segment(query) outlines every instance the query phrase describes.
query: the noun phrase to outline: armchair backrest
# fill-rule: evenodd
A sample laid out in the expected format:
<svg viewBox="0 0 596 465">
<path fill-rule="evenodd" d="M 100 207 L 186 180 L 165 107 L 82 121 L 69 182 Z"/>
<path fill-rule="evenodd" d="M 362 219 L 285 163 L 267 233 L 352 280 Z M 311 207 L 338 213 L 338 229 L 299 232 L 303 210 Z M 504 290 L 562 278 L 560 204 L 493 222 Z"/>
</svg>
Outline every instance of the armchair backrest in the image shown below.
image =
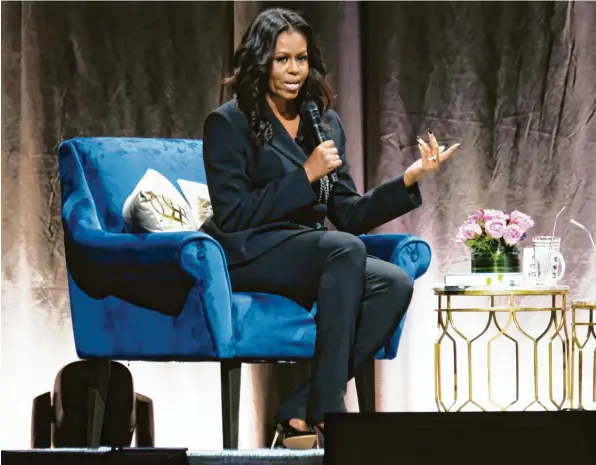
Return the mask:
<svg viewBox="0 0 596 465">
<path fill-rule="evenodd" d="M 177 179 L 184 179 L 197 182 L 206 183 L 201 140 L 109 137 L 93 137 L 67 140 L 59 146 L 60 177 L 62 185 L 63 217 L 71 228 L 77 228 L 82 216 L 87 223 L 86 227 L 100 228 L 110 232 L 121 232 L 123 228 L 122 209 L 125 201 L 148 168 L 152 168 L 161 173 L 179 190 Z M 80 208 L 95 210 L 77 214 L 72 219 L 68 213 Z"/>
</svg>

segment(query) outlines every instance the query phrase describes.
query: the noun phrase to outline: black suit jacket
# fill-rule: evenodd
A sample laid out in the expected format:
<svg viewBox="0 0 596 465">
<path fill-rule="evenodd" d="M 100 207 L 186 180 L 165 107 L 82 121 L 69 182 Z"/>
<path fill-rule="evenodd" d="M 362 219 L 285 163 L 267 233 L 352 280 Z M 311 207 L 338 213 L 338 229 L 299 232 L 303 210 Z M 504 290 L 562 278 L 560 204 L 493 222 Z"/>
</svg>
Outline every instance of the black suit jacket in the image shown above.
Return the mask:
<svg viewBox="0 0 596 465">
<path fill-rule="evenodd" d="M 412 210 L 421 204 L 421 197 L 417 184 L 406 189 L 402 175 L 360 196 L 349 173 L 345 155 L 346 139 L 338 114 L 330 110 L 322 116 L 323 123 L 330 129 L 327 134 L 338 149 L 343 162 L 338 171 L 338 181 L 334 186 L 327 206 L 318 202 L 319 183 L 310 184 L 303 166 L 315 145 L 306 125 L 301 124 L 297 141 L 292 138 L 270 108 L 266 105 L 267 117 L 272 123 L 273 134 L 271 140 L 263 145 L 258 145 L 251 135 L 247 119 L 237 106 L 236 100 L 232 99 L 208 115 L 204 128 L 204 159 L 207 179 L 214 215 L 212 221 L 204 227 L 224 248 L 230 269 L 256 258 L 290 237 L 320 229 L 327 215 L 338 230 L 360 235 Z"/>
</svg>

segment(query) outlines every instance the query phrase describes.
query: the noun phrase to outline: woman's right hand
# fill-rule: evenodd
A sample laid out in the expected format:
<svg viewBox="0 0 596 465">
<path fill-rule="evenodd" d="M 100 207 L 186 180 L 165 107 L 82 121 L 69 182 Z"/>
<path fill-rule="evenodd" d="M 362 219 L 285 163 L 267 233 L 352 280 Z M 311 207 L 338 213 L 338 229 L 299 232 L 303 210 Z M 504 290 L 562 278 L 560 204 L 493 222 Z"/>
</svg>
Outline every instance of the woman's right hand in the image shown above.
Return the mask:
<svg viewBox="0 0 596 465">
<path fill-rule="evenodd" d="M 324 142 L 317 146 L 305 163 L 304 166 L 309 182 L 314 183 L 323 177 L 342 165 L 342 161 L 332 139 Z"/>
</svg>

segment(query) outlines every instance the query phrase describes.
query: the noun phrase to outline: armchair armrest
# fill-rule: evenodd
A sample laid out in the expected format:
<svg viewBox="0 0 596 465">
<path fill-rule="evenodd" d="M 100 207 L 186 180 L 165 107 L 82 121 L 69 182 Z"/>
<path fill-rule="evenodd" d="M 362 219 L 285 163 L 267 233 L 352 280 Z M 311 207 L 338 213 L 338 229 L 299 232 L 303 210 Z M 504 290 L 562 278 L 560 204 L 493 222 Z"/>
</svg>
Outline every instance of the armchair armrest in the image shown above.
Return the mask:
<svg viewBox="0 0 596 465">
<path fill-rule="evenodd" d="M 431 259 L 431 249 L 429 244 L 421 238 L 407 234 L 379 234 L 377 235 L 366 235 L 360 237 L 364 243 L 369 254 L 378 258 L 392 263 L 400 267 L 409 275 L 413 282 L 424 274 L 428 270 Z M 385 346 L 375 355 L 375 359 L 383 359 L 390 360 L 396 357 L 405 322 L 405 317 L 394 334 Z"/>
<path fill-rule="evenodd" d="M 408 234 L 376 234 L 360 236 L 366 247 L 368 253 L 371 255 L 399 266 L 411 277 L 413 281 L 424 275 L 429 268 L 432 256 L 430 245 L 422 239 L 416 236 Z"/>
<path fill-rule="evenodd" d="M 176 268 L 186 272 L 181 262 L 183 249 L 191 242 L 211 242 L 225 265 L 225 257 L 218 243 L 210 236 L 202 232 L 190 231 L 134 234 L 126 233 L 111 233 L 103 230 L 80 227 L 76 232 L 66 239 L 69 244 L 77 249 L 78 254 L 82 254 L 86 259 L 115 273 L 121 274 L 123 270 L 132 269 L 139 273 L 138 277 L 150 278 L 155 273 L 160 280 L 164 278 L 163 272 L 169 269 Z"/>
<path fill-rule="evenodd" d="M 89 295 L 98 298 L 112 295 L 138 306 L 183 318 L 187 306 L 194 307 L 188 317 L 198 312 L 203 314 L 215 345 L 215 353 L 221 357 L 233 356 L 232 292 L 224 253 L 219 243 L 203 232 L 177 232 L 140 234 L 112 233 L 96 229 L 79 228 L 74 235 L 65 234 L 66 253 L 69 272 L 78 285 Z"/>
</svg>

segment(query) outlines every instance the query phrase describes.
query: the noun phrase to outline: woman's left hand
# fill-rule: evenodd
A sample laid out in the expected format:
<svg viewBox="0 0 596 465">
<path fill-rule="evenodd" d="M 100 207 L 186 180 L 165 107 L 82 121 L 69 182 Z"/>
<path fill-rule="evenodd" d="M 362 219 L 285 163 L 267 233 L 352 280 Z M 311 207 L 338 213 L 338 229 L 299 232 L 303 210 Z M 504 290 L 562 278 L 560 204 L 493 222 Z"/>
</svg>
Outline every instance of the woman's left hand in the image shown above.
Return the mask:
<svg viewBox="0 0 596 465">
<path fill-rule="evenodd" d="M 431 130 L 428 130 L 429 144 L 419 137 L 417 140 L 421 158 L 411 165 L 406 171 L 404 175 L 404 180 L 407 187 L 416 183 L 428 173 L 436 172 L 445 161 L 456 151 L 460 144 L 456 143 L 446 150 L 444 146 L 439 146 L 437 141 Z"/>
</svg>

